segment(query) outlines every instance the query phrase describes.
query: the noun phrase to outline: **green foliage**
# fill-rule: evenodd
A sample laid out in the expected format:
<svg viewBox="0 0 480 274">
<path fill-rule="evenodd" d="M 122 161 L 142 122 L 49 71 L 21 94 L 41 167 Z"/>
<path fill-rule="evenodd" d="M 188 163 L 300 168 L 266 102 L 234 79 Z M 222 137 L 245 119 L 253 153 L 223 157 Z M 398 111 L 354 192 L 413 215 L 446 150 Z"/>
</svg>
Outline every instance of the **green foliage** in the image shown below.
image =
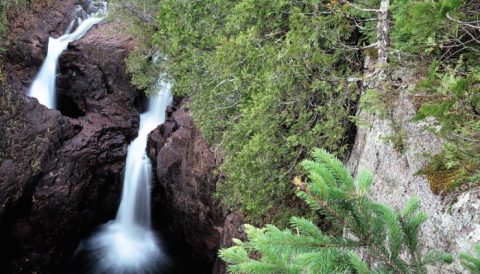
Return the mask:
<svg viewBox="0 0 480 274">
<path fill-rule="evenodd" d="M 0 51 L 1 51 L 5 50 L 8 45 L 6 43 L 7 39 L 5 39 L 5 36 L 8 29 L 8 22 L 11 15 L 19 10 L 24 8 L 26 6 L 27 2 L 26 0 L 0 0 Z"/>
<path fill-rule="evenodd" d="M 454 16 L 458 15 L 459 9 L 467 1 L 459 0 L 443 0 L 437 1 L 415 0 L 395 0 L 392 9 L 392 14 L 395 21 L 392 32 L 392 38 L 396 48 L 417 53 L 423 53 L 427 54 L 434 53 L 440 53 L 440 48 L 444 45 L 448 44 L 454 38 L 458 32 L 458 26 L 452 26 L 452 22 L 446 21 L 446 14 L 450 13 Z"/>
<path fill-rule="evenodd" d="M 138 47 L 127 56 L 126 62 L 127 70 L 131 76 L 131 83 L 139 89 L 144 90 L 148 94 L 152 94 L 155 83 L 158 77 L 158 69 L 149 57 L 148 55 L 146 56 L 144 51 Z"/>
<path fill-rule="evenodd" d="M 217 196 L 231 206 L 239 207 L 250 220 L 277 221 L 296 211 L 293 192 L 285 183 L 301 172 L 298 163 L 311 147 L 322 147 L 340 157 L 346 156 L 351 140 L 351 121 L 360 87 L 354 82 L 346 81 L 361 70 L 361 52 L 351 48 L 376 42 L 376 13 L 360 11 L 357 7 L 371 9 L 378 8 L 380 0 L 355 0 L 351 6 L 343 1 L 288 1 L 219 0 L 197 1 L 116 0 L 111 3 L 121 15 L 109 18 L 120 18 L 139 43 L 126 62 L 135 86 L 144 89 L 151 87 L 160 69 L 174 84 L 174 93 L 189 97 L 189 107 L 204 136 L 215 150 L 221 148 L 224 161 L 218 172 L 223 181 L 218 185 Z M 417 118 L 435 117 L 441 129 L 438 133 L 446 140 L 444 152 L 435 158 L 442 160 L 442 165 L 432 164 L 433 178 L 440 174 L 451 174 L 458 181 L 478 182 L 478 82 L 478 70 L 470 69 L 478 66 L 479 30 L 461 22 L 475 22 L 480 8 L 474 1 L 458 0 L 394 0 L 390 10 L 392 25 L 392 50 L 400 56 L 421 56 L 428 61 L 439 59 L 438 67 L 421 88 L 428 93 Z M 381 94 L 375 91 L 366 92 L 363 103 L 390 120 L 395 133 L 385 138 L 400 152 L 405 148 L 405 133 L 392 116 L 398 94 L 385 87 L 387 91 Z M 151 60 L 157 51 L 162 53 L 158 67 L 152 66 Z M 448 68 L 459 62 L 461 55 L 464 61 L 452 71 Z"/>
<path fill-rule="evenodd" d="M 425 96 L 416 118 L 420 120 L 434 117 L 435 125 L 431 129 L 444 140 L 444 148 L 443 152 L 433 157 L 429 166 L 423 171 L 429 179 L 432 190 L 436 193 L 445 193 L 464 183 L 477 184 L 480 180 L 480 74 L 479 66 L 480 48 L 480 26 L 475 25 L 480 11 L 480 7 L 476 1 L 458 0 L 443 0 L 437 1 L 415 0 L 396 0 L 392 8 L 392 15 L 394 19 L 394 23 L 392 32 L 393 46 L 401 52 L 413 53 L 416 58 L 419 54 L 432 61 L 431 69 L 423 82 L 415 88 L 419 95 Z"/>
<path fill-rule="evenodd" d="M 281 230 L 271 224 L 261 229 L 246 224 L 247 242 L 236 240 L 235 246 L 220 251 L 220 256 L 228 265 L 229 272 L 234 273 L 427 273 L 426 266 L 441 262 L 452 263 L 452 256 L 443 252 L 434 251 L 423 254 L 419 239 L 419 228 L 427 219 L 426 213 L 419 211 L 420 201 L 416 198 L 411 199 L 399 213 L 388 206 L 370 200 L 366 193 L 372 182 L 372 175 L 368 172 L 362 172 L 355 181 L 339 160 L 324 150 L 317 149 L 312 153 L 315 161 L 303 160 L 302 165 L 307 172 L 310 181 L 305 183 L 296 178 L 297 195 L 301 198 L 316 212 L 323 214 L 339 231 L 323 231 L 311 221 L 304 218 L 294 217 L 290 220 L 292 229 Z"/>
<path fill-rule="evenodd" d="M 168 0 L 160 3 L 160 11 L 158 17 L 158 31 L 154 36 L 155 43 L 165 55 L 163 67 L 173 81 L 175 94 L 190 96 L 189 106 L 203 134 L 214 147 L 220 146 L 224 156 L 224 162 L 219 171 L 226 180 L 218 186 L 218 196 L 230 205 L 238 206 L 252 219 L 268 216 L 275 218 L 276 212 L 288 210 L 293 194 L 286 184 L 298 171 L 298 163 L 311 147 L 321 146 L 341 156 L 346 154 L 349 143 L 350 115 L 352 115 L 358 89 L 355 83 L 348 83 L 347 78 L 355 72 L 357 56 L 355 52 L 337 46 L 338 41 L 350 39 L 354 30 L 353 24 L 340 5 L 331 5 L 316 1 L 265 1 L 240 0 L 180 1 Z"/>
<path fill-rule="evenodd" d="M 460 258 L 463 266 L 473 274 L 480 274 L 480 245 L 477 245 L 473 248 L 475 248 L 476 256 L 474 256 L 464 253 L 460 254 Z"/>
<path fill-rule="evenodd" d="M 156 81 L 157 81 L 160 69 L 153 61 L 155 55 L 159 55 L 152 43 L 152 35 L 156 30 L 155 16 L 157 15 L 159 5 L 157 0 L 110 0 L 109 5 L 110 10 L 107 20 L 112 23 L 122 26 L 116 29 L 122 29 L 126 35 L 134 37 L 135 43 L 135 47 L 130 53 L 126 59 L 127 70 L 131 77 L 132 84 L 139 89 L 143 90 L 147 94 L 153 93 Z"/>
<path fill-rule="evenodd" d="M 435 132 L 445 140 L 443 152 L 435 157 L 431 165 L 432 170 L 440 172 L 445 171 L 456 171 L 455 185 L 462 183 L 478 183 L 480 179 L 480 69 L 471 67 L 466 65 L 462 61 L 454 68 L 447 68 L 445 72 L 438 72 L 438 64 L 434 65 L 428 77 L 417 89 L 425 92 L 430 98 L 427 102 L 422 105 L 417 114 L 417 119 L 424 119 L 428 117 L 435 118 Z"/>
</svg>

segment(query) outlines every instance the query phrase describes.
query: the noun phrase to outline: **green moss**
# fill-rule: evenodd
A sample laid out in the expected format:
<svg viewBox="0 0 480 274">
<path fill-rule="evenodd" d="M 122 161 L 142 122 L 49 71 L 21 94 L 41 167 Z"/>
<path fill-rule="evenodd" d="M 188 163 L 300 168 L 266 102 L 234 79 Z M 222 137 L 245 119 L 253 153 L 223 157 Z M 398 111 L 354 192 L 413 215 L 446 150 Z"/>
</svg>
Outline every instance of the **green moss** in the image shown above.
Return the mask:
<svg viewBox="0 0 480 274">
<path fill-rule="evenodd" d="M 25 8 L 27 4 L 27 0 L 0 0 L 0 52 L 4 51 L 7 47 L 8 40 L 4 38 L 8 30 L 9 24 L 9 19 L 13 17 L 15 13 L 17 13 L 21 10 Z"/>
<path fill-rule="evenodd" d="M 430 185 L 431 191 L 435 194 L 446 194 L 454 190 L 458 186 L 457 181 L 461 177 L 462 173 L 461 169 L 457 168 L 452 170 L 439 170 L 429 169 L 425 170 L 425 174 Z"/>
<path fill-rule="evenodd" d="M 452 167 L 448 167 L 444 164 L 447 162 L 443 159 L 442 154 L 434 156 L 428 166 L 418 173 L 426 176 L 430 186 L 431 191 L 435 194 L 440 195 L 445 195 L 454 191 L 458 189 L 458 187 L 472 182 L 471 178 L 473 173 L 480 168 L 480 166 L 471 163 L 464 165 L 457 165 Z M 478 184 L 478 181 L 475 183 Z"/>
</svg>

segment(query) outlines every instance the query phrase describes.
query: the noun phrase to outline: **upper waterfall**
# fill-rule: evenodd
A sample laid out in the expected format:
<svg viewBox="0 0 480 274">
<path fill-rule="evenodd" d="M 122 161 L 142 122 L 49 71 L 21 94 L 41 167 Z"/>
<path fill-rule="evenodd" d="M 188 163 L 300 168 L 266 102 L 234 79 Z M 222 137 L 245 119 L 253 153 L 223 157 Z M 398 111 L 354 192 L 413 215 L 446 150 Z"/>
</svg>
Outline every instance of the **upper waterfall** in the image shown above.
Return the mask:
<svg viewBox="0 0 480 274">
<path fill-rule="evenodd" d="M 28 96 L 36 98 L 40 103 L 51 109 L 56 107 L 56 93 L 55 86 L 56 74 L 58 63 L 58 59 L 61 54 L 67 47 L 70 42 L 77 40 L 83 37 L 88 31 L 92 27 L 103 20 L 107 10 L 106 2 L 102 2 L 101 8 L 97 8 L 94 13 L 88 14 L 84 11 L 85 16 L 85 20 L 77 15 L 76 16 L 77 10 L 83 10 L 79 4 L 77 7 L 74 16 L 69 23 L 66 33 L 62 36 L 58 38 L 49 38 L 47 55 L 29 90 Z M 77 24 L 79 25 L 75 28 L 73 27 Z"/>
</svg>

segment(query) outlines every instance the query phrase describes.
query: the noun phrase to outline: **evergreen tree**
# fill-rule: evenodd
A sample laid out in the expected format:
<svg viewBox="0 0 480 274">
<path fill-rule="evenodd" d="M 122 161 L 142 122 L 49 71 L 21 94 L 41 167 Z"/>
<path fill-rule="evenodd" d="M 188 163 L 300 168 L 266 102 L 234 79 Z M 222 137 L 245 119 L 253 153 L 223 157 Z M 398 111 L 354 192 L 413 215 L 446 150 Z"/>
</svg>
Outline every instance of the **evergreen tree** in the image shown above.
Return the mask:
<svg viewBox="0 0 480 274">
<path fill-rule="evenodd" d="M 309 182 L 304 182 L 297 177 L 294 181 L 298 194 L 315 212 L 324 215 L 334 229 L 324 232 L 310 220 L 298 217 L 291 218 L 292 229 L 281 230 L 271 224 L 261 229 L 246 224 L 247 242 L 235 240 L 236 245 L 220 251 L 220 257 L 229 264 L 228 270 L 232 273 L 426 273 L 426 266 L 435 263 L 452 261 L 452 256 L 446 253 L 434 251 L 422 254 L 418 235 L 420 226 L 427 218 L 426 214 L 419 210 L 420 203 L 418 198 L 411 199 L 402 210 L 398 212 L 383 204 L 370 200 L 366 194 L 372 182 L 372 175 L 367 172 L 360 173 L 355 181 L 339 160 L 322 149 L 317 149 L 312 153 L 315 161 L 305 160 L 302 165 L 308 174 Z"/>
<path fill-rule="evenodd" d="M 463 266 L 473 274 L 480 274 L 480 245 L 476 245 L 475 248 L 476 257 L 470 255 L 465 253 L 460 254 L 460 258 Z"/>
<path fill-rule="evenodd" d="M 351 142 L 350 134 L 352 125 L 350 118 L 354 113 L 358 92 L 358 84 L 348 79 L 362 67 L 359 55 L 343 44 L 355 44 L 357 38 L 354 22 L 345 14 L 344 6 L 335 1 L 309 1 L 231 0 L 185 1 L 167 0 L 161 2 L 158 19 L 158 31 L 154 36 L 154 42 L 166 56 L 163 65 L 175 84 L 173 88 L 176 94 L 189 96 L 189 107 L 203 135 L 214 148 L 220 147 L 224 160 L 219 170 L 222 180 L 217 189 L 218 195 L 228 205 L 237 207 L 245 213 L 248 219 L 255 222 L 284 220 L 288 224 L 288 219 L 281 216 L 293 211 L 299 215 L 299 208 L 291 206 L 295 197 L 288 184 L 298 172 L 300 161 L 312 147 L 321 146 L 341 156 L 345 155 Z"/>
</svg>

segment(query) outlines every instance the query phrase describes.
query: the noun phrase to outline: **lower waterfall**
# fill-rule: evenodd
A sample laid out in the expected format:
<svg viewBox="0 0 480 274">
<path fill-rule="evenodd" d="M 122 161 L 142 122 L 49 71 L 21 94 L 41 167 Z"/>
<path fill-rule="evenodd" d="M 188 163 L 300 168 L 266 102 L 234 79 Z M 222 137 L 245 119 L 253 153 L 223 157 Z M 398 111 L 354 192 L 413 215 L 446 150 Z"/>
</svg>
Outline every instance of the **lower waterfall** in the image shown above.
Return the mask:
<svg viewBox="0 0 480 274">
<path fill-rule="evenodd" d="M 139 136 L 129 145 L 128 150 L 121 202 L 115 219 L 105 224 L 99 232 L 89 239 L 83 248 L 87 249 L 94 262 L 92 272 L 97 273 L 148 273 L 157 272 L 159 265 L 167 261 L 166 257 L 155 234 L 151 229 L 150 194 L 150 188 L 152 168 L 150 160 L 146 153 L 147 137 L 150 132 L 166 120 L 166 108 L 172 103 L 171 84 L 158 82 L 158 94 L 150 98 L 148 111 L 140 115 Z"/>
</svg>

